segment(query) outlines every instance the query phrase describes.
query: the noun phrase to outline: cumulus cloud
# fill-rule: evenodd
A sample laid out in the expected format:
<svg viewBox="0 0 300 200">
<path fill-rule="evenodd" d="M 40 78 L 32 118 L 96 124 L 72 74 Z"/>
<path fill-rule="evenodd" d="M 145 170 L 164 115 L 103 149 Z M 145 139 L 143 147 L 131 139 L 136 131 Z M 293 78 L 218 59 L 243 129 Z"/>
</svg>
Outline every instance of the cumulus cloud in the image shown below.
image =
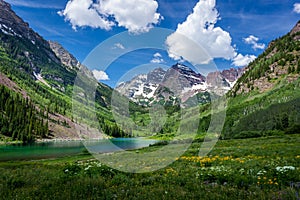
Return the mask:
<svg viewBox="0 0 300 200">
<path fill-rule="evenodd" d="M 233 60 L 233 64 L 238 67 L 244 67 L 246 66 L 251 62 L 256 59 L 256 56 L 252 55 L 245 55 L 245 56 L 241 54 L 237 54 L 234 58 Z"/>
<path fill-rule="evenodd" d="M 193 9 L 193 12 L 188 16 L 184 22 L 178 25 L 176 31 L 167 38 L 166 43 L 168 50 L 169 57 L 175 60 L 180 61 L 186 60 L 195 65 L 200 64 L 209 64 L 214 58 L 221 58 L 232 61 L 232 64 L 239 67 L 247 65 L 257 57 L 253 55 L 243 55 L 236 52 L 235 45 L 232 45 L 232 39 L 229 33 L 225 31 L 220 27 L 216 27 L 217 20 L 220 20 L 219 14 L 216 8 L 216 0 L 200 0 Z M 258 43 L 258 39 L 254 45 L 253 43 L 253 48 L 257 49 L 265 47 L 264 44 Z"/>
<path fill-rule="evenodd" d="M 118 26 L 124 27 L 133 33 L 148 32 L 150 28 L 152 28 L 153 24 L 157 24 L 161 19 L 161 15 L 156 12 L 158 7 L 158 3 L 154 0 L 103 0 L 101 2 L 99 10 L 103 13 L 113 16 L 115 20 L 118 24 Z"/>
<path fill-rule="evenodd" d="M 112 29 L 110 28 L 115 25 L 115 23 L 110 21 L 106 18 L 103 16 L 99 15 L 96 8 L 98 6 L 93 3 L 93 0 L 70 0 L 63 11 L 59 11 L 58 13 L 60 16 L 64 16 L 66 21 L 69 21 L 72 25 L 72 27 L 75 31 L 77 27 L 81 27 L 88 26 L 94 28 L 99 28 L 107 30 L 108 30 Z"/>
<path fill-rule="evenodd" d="M 259 49 L 263 49 L 265 48 L 265 44 L 261 43 L 258 43 L 259 39 L 259 38 L 252 35 L 248 36 L 250 37 L 244 38 L 243 39 L 246 44 L 251 44 L 253 49 L 255 50 Z"/>
<path fill-rule="evenodd" d="M 115 45 L 114 43 L 113 49 L 120 49 L 124 50 L 125 49 L 124 45 L 120 43 L 116 43 Z"/>
<path fill-rule="evenodd" d="M 157 12 L 158 4 L 156 0 L 99 0 L 95 1 L 91 0 L 69 0 L 64 10 L 58 13 L 66 18 L 64 19 L 71 22 L 73 28 L 80 27 L 89 26 L 95 28 L 99 28 L 107 30 L 111 29 L 113 26 L 117 26 L 126 28 L 129 32 L 138 34 L 139 33 L 147 32 L 154 26 L 152 25 L 158 24 L 163 17 Z"/>
<path fill-rule="evenodd" d="M 109 80 L 109 78 L 107 74 L 103 71 L 95 70 L 92 71 L 92 72 L 94 76 L 98 81 L 105 80 Z"/>
<path fill-rule="evenodd" d="M 300 14 L 300 3 L 296 3 L 295 2 L 293 11 L 296 13 Z"/>
<path fill-rule="evenodd" d="M 183 23 L 179 24 L 177 28 L 175 33 L 171 35 L 167 38 L 166 43 L 168 47 L 168 51 L 170 56 L 176 59 L 182 58 L 189 61 L 193 64 L 205 64 L 215 58 L 223 58 L 228 60 L 234 58 L 235 54 L 235 49 L 231 44 L 232 40 L 230 34 L 219 27 L 215 27 L 216 23 L 219 19 L 219 14 L 215 7 L 217 1 L 213 0 L 200 0 L 193 9 L 193 11 L 186 19 Z M 202 52 L 202 55 L 198 54 Z M 191 40 L 186 38 L 191 38 Z"/>
<path fill-rule="evenodd" d="M 153 56 L 153 59 L 149 62 L 153 63 L 158 64 L 166 62 L 163 60 L 165 59 L 163 59 L 161 54 L 157 52 L 157 54 L 156 52 Z"/>
</svg>

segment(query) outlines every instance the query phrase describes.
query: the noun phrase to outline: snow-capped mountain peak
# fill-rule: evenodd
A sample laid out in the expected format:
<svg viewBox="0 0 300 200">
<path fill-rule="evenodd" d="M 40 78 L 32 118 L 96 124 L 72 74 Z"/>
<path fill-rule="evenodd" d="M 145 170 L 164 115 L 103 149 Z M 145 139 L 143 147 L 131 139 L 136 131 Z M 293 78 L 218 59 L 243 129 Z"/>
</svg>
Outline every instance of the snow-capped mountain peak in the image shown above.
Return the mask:
<svg viewBox="0 0 300 200">
<path fill-rule="evenodd" d="M 232 69 L 214 72 L 209 73 L 206 77 L 201 74 L 182 64 L 177 63 L 167 70 L 161 68 L 157 68 L 146 74 L 142 74 L 135 77 L 129 81 L 119 84 L 116 89 L 118 91 L 132 100 L 143 105 L 150 105 L 155 102 L 161 102 L 174 104 L 178 102 L 185 102 L 191 97 L 197 94 L 212 91 L 216 91 L 223 94 L 232 88 L 238 77 L 242 74 L 243 70 L 241 69 Z"/>
</svg>

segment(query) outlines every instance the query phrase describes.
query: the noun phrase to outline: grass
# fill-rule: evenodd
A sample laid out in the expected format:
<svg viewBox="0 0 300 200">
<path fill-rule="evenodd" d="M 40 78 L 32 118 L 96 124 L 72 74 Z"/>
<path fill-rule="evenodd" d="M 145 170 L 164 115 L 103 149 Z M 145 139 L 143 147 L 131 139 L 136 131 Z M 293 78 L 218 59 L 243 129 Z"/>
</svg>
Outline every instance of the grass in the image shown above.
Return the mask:
<svg viewBox="0 0 300 200">
<path fill-rule="evenodd" d="M 29 161 L 13 161 L 0 163 L 0 199 L 299 199 L 300 165 L 300 134 L 248 139 L 220 140 L 210 154 L 204 157 L 197 157 L 201 143 L 193 143 L 183 156 L 169 166 L 154 172 L 139 174 L 125 173 L 107 167 L 88 154 L 61 158 Z M 133 151 L 137 153 L 145 153 L 159 149 L 159 145 L 148 148 Z"/>
</svg>

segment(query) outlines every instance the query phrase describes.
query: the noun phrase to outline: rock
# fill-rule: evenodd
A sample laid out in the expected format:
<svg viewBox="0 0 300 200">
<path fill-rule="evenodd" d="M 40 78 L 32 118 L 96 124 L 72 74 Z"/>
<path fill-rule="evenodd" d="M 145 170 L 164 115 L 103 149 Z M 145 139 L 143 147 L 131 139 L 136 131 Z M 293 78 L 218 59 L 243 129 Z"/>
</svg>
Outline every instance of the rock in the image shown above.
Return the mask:
<svg viewBox="0 0 300 200">
<path fill-rule="evenodd" d="M 52 50 L 60 60 L 62 64 L 63 64 L 69 68 L 74 70 L 78 70 L 80 65 L 79 61 L 71 54 L 58 43 L 53 41 L 49 41 L 50 48 L 52 49 Z"/>
</svg>

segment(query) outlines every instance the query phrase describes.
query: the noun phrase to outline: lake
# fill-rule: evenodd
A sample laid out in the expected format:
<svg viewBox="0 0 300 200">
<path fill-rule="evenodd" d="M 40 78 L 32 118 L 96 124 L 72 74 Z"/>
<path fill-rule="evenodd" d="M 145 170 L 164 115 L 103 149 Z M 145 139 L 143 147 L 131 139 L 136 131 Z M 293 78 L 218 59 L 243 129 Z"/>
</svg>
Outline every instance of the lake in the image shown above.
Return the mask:
<svg viewBox="0 0 300 200">
<path fill-rule="evenodd" d="M 39 159 L 61 157 L 71 155 L 75 155 L 83 152 L 87 149 L 93 153 L 106 153 L 119 151 L 124 150 L 131 150 L 146 147 L 157 142 L 156 140 L 151 140 L 140 138 L 115 138 L 108 140 L 100 140 L 78 141 L 59 141 L 43 142 L 24 145 L 20 144 L 4 145 L 0 145 L 0 161 L 18 160 Z"/>
</svg>

